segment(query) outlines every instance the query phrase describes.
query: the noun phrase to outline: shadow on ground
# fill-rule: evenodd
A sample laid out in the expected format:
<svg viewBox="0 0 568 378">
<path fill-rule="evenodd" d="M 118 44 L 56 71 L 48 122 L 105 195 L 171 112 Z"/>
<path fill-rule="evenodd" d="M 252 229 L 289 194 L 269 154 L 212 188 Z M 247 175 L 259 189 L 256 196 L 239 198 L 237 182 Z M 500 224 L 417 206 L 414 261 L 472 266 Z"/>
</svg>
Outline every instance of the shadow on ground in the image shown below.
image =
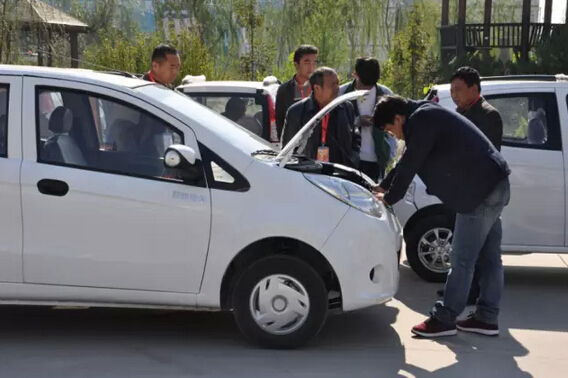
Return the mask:
<svg viewBox="0 0 568 378">
<path fill-rule="evenodd" d="M 527 377 L 532 376 L 519 368 L 515 358 L 528 355 L 529 351 L 510 334 L 509 329 L 558 332 L 568 332 L 568 325 L 565 320 L 568 316 L 568 269 L 564 268 L 506 266 L 505 271 L 505 290 L 500 318 L 501 335 L 497 338 L 491 338 L 460 333 L 457 337 L 442 339 L 434 341 L 422 340 L 426 343 L 439 343 L 448 347 L 455 355 L 457 362 L 449 366 L 430 373 L 421 370 L 415 371 L 409 366 L 407 371 L 421 377 L 465 377 L 494 376 L 513 377 Z M 395 298 L 412 310 L 426 317 L 437 298 L 436 291 L 443 288 L 443 284 L 427 283 L 417 276 L 407 265 L 401 268 L 401 286 Z"/>
<path fill-rule="evenodd" d="M 249 377 L 256 375 L 271 377 L 394 377 L 403 376 L 428 377 L 526 377 L 530 375 L 519 368 L 515 358 L 527 355 L 528 350 L 509 334 L 508 329 L 546 330 L 567 332 L 566 319 L 568 308 L 566 273 L 560 270 L 539 268 L 507 268 L 506 275 L 507 286 L 501 319 L 502 335 L 498 338 L 464 335 L 440 341 L 410 340 L 406 326 L 401 326 L 400 311 L 411 315 L 410 310 L 426 315 L 436 298 L 435 290 L 442 285 L 424 283 L 409 268 L 401 267 L 401 284 L 396 303 L 330 317 L 318 337 L 304 349 L 290 351 L 262 350 L 248 343 L 238 330 L 230 313 L 195 313 L 113 309 L 59 310 L 31 307 L 2 307 L 0 314 L 0 377 L 97 377 Z M 443 368 L 432 371 L 410 364 L 418 356 L 425 360 L 439 358 L 444 360 Z M 455 362 L 451 356 L 439 343 L 455 354 Z"/>
</svg>

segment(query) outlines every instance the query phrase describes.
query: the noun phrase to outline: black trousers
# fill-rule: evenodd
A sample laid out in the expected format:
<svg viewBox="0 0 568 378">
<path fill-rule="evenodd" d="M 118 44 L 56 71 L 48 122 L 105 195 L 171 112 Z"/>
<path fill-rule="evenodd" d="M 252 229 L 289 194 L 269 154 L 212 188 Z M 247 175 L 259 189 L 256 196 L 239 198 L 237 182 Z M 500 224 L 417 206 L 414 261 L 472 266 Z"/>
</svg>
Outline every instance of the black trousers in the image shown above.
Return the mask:
<svg viewBox="0 0 568 378">
<path fill-rule="evenodd" d="M 370 162 L 361 160 L 360 165 L 360 170 L 374 181 L 378 183 L 380 179 L 384 178 L 384 172 L 385 168 L 380 166 L 378 163 L 374 162 Z"/>
</svg>

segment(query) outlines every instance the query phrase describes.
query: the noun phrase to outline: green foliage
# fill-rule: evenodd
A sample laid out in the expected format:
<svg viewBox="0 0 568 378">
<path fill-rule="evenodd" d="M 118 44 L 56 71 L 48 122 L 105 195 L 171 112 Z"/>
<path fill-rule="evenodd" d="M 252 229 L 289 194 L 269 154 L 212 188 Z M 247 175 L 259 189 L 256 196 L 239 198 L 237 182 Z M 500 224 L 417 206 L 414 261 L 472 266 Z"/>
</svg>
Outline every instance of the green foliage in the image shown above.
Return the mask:
<svg viewBox="0 0 568 378">
<path fill-rule="evenodd" d="M 435 77 L 438 65 L 437 59 L 433 54 L 431 47 L 434 41 L 434 37 L 427 31 L 423 24 L 424 11 L 416 4 L 408 16 L 408 22 L 405 28 L 396 36 L 391 53 L 391 57 L 384 67 L 382 78 L 383 82 L 395 92 L 401 95 L 412 98 L 423 98 L 423 89 L 431 84 Z"/>
<path fill-rule="evenodd" d="M 85 52 L 85 68 L 108 70 L 119 70 L 134 73 L 143 73 L 149 70 L 151 65 L 150 58 L 154 47 L 163 41 L 156 35 L 146 35 L 140 34 L 132 41 L 126 39 L 121 31 L 113 29 L 102 33 L 99 37 L 101 42 L 93 46 Z M 185 30 L 177 35 L 172 31 L 169 42 L 180 51 L 181 63 L 179 81 L 186 75 L 199 75 L 203 74 L 210 78 L 214 78 L 214 70 L 207 49 L 201 42 L 197 34 Z"/>
</svg>

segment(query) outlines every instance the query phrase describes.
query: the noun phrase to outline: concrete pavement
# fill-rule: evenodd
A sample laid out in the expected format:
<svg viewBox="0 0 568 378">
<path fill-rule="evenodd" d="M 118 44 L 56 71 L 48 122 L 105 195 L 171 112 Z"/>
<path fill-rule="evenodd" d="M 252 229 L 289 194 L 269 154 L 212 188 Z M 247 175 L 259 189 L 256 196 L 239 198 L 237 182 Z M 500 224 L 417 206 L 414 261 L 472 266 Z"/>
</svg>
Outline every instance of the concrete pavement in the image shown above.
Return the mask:
<svg viewBox="0 0 568 378">
<path fill-rule="evenodd" d="M 410 327 L 424 319 L 435 299 L 435 292 L 441 285 L 424 283 L 407 267 L 401 267 L 401 287 L 396 299 L 388 305 L 331 317 L 318 337 L 306 348 L 294 351 L 262 350 L 248 344 L 240 334 L 229 313 L 167 313 L 127 310 L 53 310 L 38 308 L 0 308 L 0 377 L 19 378 L 46 377 L 253 377 L 499 377 L 562 377 L 568 370 L 568 266 L 559 255 L 529 255 L 518 257 L 506 257 L 506 292 L 501 319 L 501 336 L 494 338 L 460 334 L 456 337 L 438 341 L 415 339 L 411 336 Z"/>
</svg>

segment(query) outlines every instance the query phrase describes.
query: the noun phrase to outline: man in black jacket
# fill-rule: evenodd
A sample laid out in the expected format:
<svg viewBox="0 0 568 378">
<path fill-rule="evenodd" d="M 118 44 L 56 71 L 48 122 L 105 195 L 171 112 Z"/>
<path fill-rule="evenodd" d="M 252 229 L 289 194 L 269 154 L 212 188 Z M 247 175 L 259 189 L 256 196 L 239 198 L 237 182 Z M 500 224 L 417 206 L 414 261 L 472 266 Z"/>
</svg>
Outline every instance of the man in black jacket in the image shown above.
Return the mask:
<svg viewBox="0 0 568 378">
<path fill-rule="evenodd" d="M 485 100 L 481 95 L 481 79 L 478 71 L 470 67 L 462 67 L 455 72 L 451 79 L 451 92 L 452 98 L 457 107 L 457 112 L 461 114 L 469 120 L 488 138 L 499 152 L 501 147 L 503 132 L 503 124 L 502 119 L 498 111 Z M 479 274 L 478 269 L 475 269 L 467 304 L 470 305 L 475 305 L 479 296 Z M 443 297 L 443 290 L 439 290 L 438 294 Z"/>
<path fill-rule="evenodd" d="M 358 129 L 354 125 L 355 119 L 353 105 L 349 102 L 345 102 L 334 109 L 320 121 L 309 138 L 303 154 L 310 158 L 328 162 L 336 163 L 356 168 L 358 167 L 358 160 L 360 137 Z M 320 67 L 309 77 L 312 93 L 309 97 L 291 106 L 287 113 L 282 136 L 282 145 L 284 146 L 298 133 L 300 129 L 324 107 L 336 98 L 339 90 L 339 82 L 337 74 L 333 69 L 326 67 Z"/>
<path fill-rule="evenodd" d="M 500 215 L 510 199 L 510 187 L 509 182 L 510 168 L 500 153 L 474 124 L 459 114 L 445 109 L 438 104 L 426 101 L 414 102 L 395 96 L 384 96 L 377 105 L 374 115 L 374 126 L 392 133 L 398 138 L 405 140 L 406 150 L 398 164 L 376 188 L 377 198 L 390 206 L 403 198 L 408 187 L 416 174 L 422 179 L 431 195 L 437 196 L 449 209 L 457 213 L 451 258 L 451 269 L 447 279 L 443 303 L 437 302 L 429 319 L 411 329 L 414 334 L 424 337 L 454 336 L 458 330 L 496 336 L 499 332 L 498 323 L 499 305 L 503 288 L 503 270 L 501 258 L 501 246 L 502 232 Z M 468 319 L 456 322 L 457 316 L 464 310 L 477 260 L 480 273 L 481 291 L 476 314 Z M 440 248 L 433 248 L 432 254 L 441 254 Z"/>
<path fill-rule="evenodd" d="M 311 93 L 311 87 L 309 83 L 310 76 L 315 70 L 317 66 L 318 51 L 317 47 L 310 45 L 301 45 L 296 50 L 293 57 L 296 73 L 292 79 L 280 85 L 277 92 L 275 107 L 277 131 L 279 139 L 281 137 L 285 119 L 288 110 L 292 104 L 308 97 Z"/>
</svg>

